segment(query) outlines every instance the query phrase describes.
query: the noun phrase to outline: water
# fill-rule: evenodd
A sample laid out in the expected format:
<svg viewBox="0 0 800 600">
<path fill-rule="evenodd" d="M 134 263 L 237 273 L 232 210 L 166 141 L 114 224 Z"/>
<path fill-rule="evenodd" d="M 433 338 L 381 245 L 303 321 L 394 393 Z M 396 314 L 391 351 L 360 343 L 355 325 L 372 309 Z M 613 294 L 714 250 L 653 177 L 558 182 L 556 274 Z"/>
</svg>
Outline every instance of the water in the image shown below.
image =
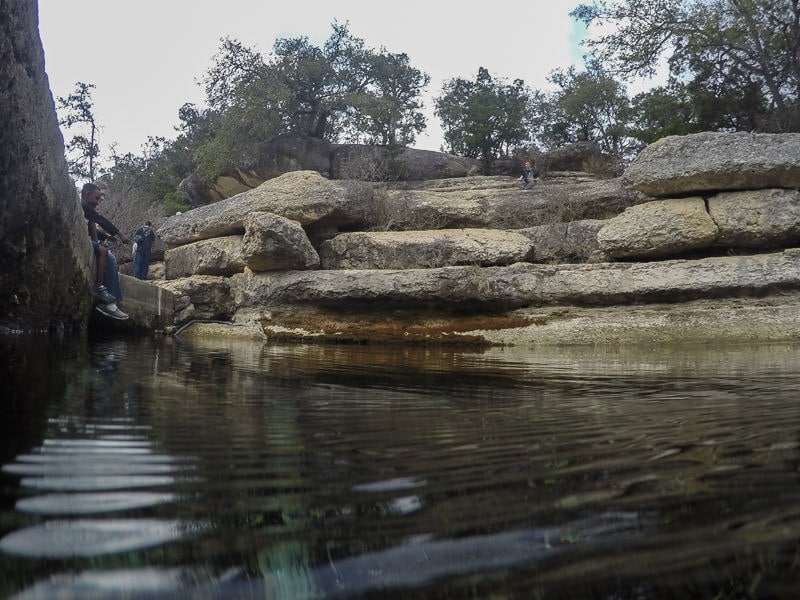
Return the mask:
<svg viewBox="0 0 800 600">
<path fill-rule="evenodd" d="M 2 386 L 0 544 L 0 596 L 15 598 L 495 598 L 800 598 L 799 363 L 796 345 L 669 348 L 571 348 L 539 350 L 290 345 L 276 346 L 229 342 L 188 344 L 172 339 L 123 338 L 80 342 L 15 338 L 0 341 Z"/>
</svg>

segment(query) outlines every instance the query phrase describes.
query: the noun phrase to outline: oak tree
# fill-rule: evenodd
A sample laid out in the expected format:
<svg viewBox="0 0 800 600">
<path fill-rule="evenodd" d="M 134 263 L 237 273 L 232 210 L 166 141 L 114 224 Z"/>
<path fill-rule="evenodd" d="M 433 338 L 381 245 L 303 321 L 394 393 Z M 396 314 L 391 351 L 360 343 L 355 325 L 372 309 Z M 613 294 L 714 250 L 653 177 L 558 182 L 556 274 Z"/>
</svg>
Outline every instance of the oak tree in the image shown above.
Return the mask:
<svg viewBox="0 0 800 600">
<path fill-rule="evenodd" d="M 621 75 L 653 75 L 662 61 L 666 60 L 672 84 L 685 86 L 682 90 L 698 108 L 698 123 L 712 125 L 719 129 L 756 129 L 769 132 L 800 131 L 800 0 L 616 0 L 606 2 L 598 0 L 578 6 L 572 14 L 587 23 L 601 25 L 603 33 L 585 42 L 595 57 Z"/>
<path fill-rule="evenodd" d="M 517 79 L 510 84 L 492 77 L 485 68 L 480 67 L 475 80 L 471 81 L 460 78 L 454 78 L 445 82 L 440 96 L 435 99 L 435 113 L 441 121 L 446 149 L 453 154 L 481 159 L 487 173 L 493 159 L 509 156 L 512 150 L 530 141 L 533 115 L 532 93 L 523 80 Z"/>
</svg>

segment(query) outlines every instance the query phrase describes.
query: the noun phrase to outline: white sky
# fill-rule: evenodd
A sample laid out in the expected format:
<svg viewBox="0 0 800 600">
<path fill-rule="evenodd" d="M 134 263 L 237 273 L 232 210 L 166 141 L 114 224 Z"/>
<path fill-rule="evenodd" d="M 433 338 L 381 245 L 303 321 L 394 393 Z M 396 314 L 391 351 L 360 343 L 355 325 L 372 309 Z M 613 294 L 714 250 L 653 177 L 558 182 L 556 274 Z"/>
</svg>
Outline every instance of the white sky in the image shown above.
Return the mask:
<svg viewBox="0 0 800 600">
<path fill-rule="evenodd" d="M 46 68 L 53 97 L 70 95 L 78 81 L 96 85 L 92 92 L 95 118 L 101 127 L 101 152 L 105 157 L 112 142 L 116 142 L 118 152 L 139 154 L 148 135 L 175 139 L 178 109 L 187 101 L 204 106 L 203 90 L 197 84 L 211 64 L 223 36 L 236 39 L 268 56 L 277 38 L 306 36 L 318 47 L 330 36 L 332 22 L 349 23 L 350 34 L 364 40 L 367 47 L 408 54 L 410 65 L 432 76 L 424 98 L 427 128 L 414 145 L 420 149 L 439 150 L 442 140 L 437 118 L 433 114 L 433 98 L 439 95 L 443 81 L 455 77 L 473 80 L 482 65 L 494 77 L 510 81 L 518 77 L 533 89 L 550 89 L 546 77 L 555 68 L 584 67 L 578 43 L 585 30 L 572 20 L 568 14 L 580 0 L 508 0 L 499 4 L 456 2 L 449 0 L 406 0 L 401 3 L 360 0 L 316 0 L 272 2 L 261 0 L 38 0 L 41 38 L 45 52 Z"/>
</svg>

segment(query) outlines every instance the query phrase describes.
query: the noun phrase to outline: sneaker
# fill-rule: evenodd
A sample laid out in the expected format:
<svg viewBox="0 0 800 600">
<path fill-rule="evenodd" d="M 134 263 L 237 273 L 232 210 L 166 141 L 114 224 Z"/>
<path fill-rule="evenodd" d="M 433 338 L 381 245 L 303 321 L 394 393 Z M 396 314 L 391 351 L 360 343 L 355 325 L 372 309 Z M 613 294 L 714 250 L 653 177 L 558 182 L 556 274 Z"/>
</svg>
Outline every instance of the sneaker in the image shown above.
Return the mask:
<svg viewBox="0 0 800 600">
<path fill-rule="evenodd" d="M 100 312 L 105 315 L 115 319 L 122 320 L 128 319 L 129 315 L 120 310 L 114 302 L 103 304 L 97 304 L 95 308 Z"/>
<path fill-rule="evenodd" d="M 115 303 L 116 299 L 108 290 L 104 285 L 100 284 L 101 285 L 96 284 L 92 286 L 92 295 L 96 298 L 102 302 L 106 304 Z"/>
</svg>

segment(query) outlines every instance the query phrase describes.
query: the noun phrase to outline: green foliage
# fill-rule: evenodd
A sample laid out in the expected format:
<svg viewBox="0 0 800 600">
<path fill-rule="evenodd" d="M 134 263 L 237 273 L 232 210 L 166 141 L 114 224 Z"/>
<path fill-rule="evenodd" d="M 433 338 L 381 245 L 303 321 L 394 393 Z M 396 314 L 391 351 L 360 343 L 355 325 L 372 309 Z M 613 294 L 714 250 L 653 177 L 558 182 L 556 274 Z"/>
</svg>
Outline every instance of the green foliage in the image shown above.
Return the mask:
<svg viewBox="0 0 800 600">
<path fill-rule="evenodd" d="M 362 40 L 352 35 L 347 26 L 333 23 L 331 35 L 322 48 L 312 45 L 306 37 L 276 39 L 270 59 L 234 40 L 225 39 L 203 82 L 210 109 L 206 116 L 212 125 L 205 141 L 196 148 L 195 158 L 206 177 L 214 177 L 230 162 L 236 162 L 247 154 L 254 144 L 281 133 L 296 133 L 333 141 L 354 140 L 391 145 L 411 144 L 425 125 L 419 97 L 430 77 L 409 66 L 408 56 L 367 49 Z"/>
<path fill-rule="evenodd" d="M 183 212 L 190 209 L 191 207 L 185 196 L 176 190 L 172 190 L 163 196 L 160 203 L 161 211 L 164 216 L 171 216 L 178 212 Z"/>
<path fill-rule="evenodd" d="M 672 86 L 672 88 L 658 87 L 634 97 L 631 103 L 631 112 L 633 127 L 631 134 L 644 145 L 652 143 L 663 137 L 671 135 L 684 135 L 697 132 L 702 130 L 696 118 L 696 111 L 685 91 L 678 86 Z"/>
<path fill-rule="evenodd" d="M 502 156 L 509 156 L 511 150 L 529 141 L 533 115 L 532 93 L 519 78 L 510 85 L 495 79 L 481 66 L 474 81 L 455 78 L 445 82 L 441 96 L 435 99 L 435 114 L 441 119 L 445 143 L 449 152 L 459 155 L 481 159 L 487 171 L 493 160 Z"/>
<path fill-rule="evenodd" d="M 184 144 L 185 136 L 179 136 L 175 141 L 169 142 L 165 138 L 150 136 L 143 148 L 142 155 L 136 156 L 129 152 L 124 155 L 112 154 L 114 164 L 103 177 L 116 197 L 123 198 L 137 198 L 147 205 L 160 204 L 163 214 L 172 214 L 177 210 L 185 210 L 190 207 L 184 196 L 178 189 L 181 180 L 194 170 L 190 149 Z"/>
<path fill-rule="evenodd" d="M 596 58 L 622 76 L 654 74 L 661 60 L 668 59 L 671 90 L 680 90 L 679 103 L 688 100 L 695 108 L 693 120 L 697 127 L 722 130 L 753 129 L 769 132 L 800 131 L 800 17 L 800 2 L 795 0 L 621 0 L 612 3 L 599 2 L 579 6 L 572 14 L 586 22 L 608 25 L 604 30 L 608 32 L 586 43 Z"/>
<path fill-rule="evenodd" d="M 425 129 L 425 119 L 421 111 L 422 105 L 420 99 L 422 91 L 430 82 L 429 76 L 410 66 L 408 56 L 404 54 L 383 54 L 371 56 L 371 77 L 374 83 L 360 94 L 353 94 L 350 98 L 353 109 L 345 133 L 348 140 L 355 143 L 386 145 L 393 148 L 409 146 L 414 143 L 417 134 Z"/>
<path fill-rule="evenodd" d="M 444 132 L 444 151 L 481 160 L 487 172 L 493 160 L 584 141 L 597 142 L 605 153 L 625 160 L 643 146 L 665 136 L 709 130 L 800 131 L 800 0 L 589 0 L 570 14 L 588 24 L 602 25 L 604 33 L 584 43 L 592 53 L 585 71 L 571 68 L 550 73 L 556 90 L 546 94 L 528 89 L 522 80 L 500 81 L 481 67 L 473 81 L 457 78 L 447 81 L 434 106 Z M 233 164 L 245 164 L 256 144 L 280 134 L 295 133 L 340 142 L 383 146 L 381 154 L 353 155 L 346 168 L 358 179 L 382 180 L 400 177 L 393 159 L 425 129 L 421 95 L 431 78 L 411 65 L 408 55 L 369 48 L 344 25 L 333 22 L 330 37 L 319 47 L 304 37 L 277 38 L 269 55 L 225 37 L 202 81 L 208 109 L 187 104 L 180 108 L 177 139 L 150 138 L 139 156 L 112 154 L 113 165 L 102 176 L 118 190 L 147 202 L 160 203 L 166 214 L 188 208 L 177 186 L 194 171 L 209 181 Z M 66 145 L 70 171 L 76 178 L 95 180 L 100 174 L 98 135 L 91 96 L 93 85 L 79 82 L 71 95 L 57 100 L 61 126 L 73 134 Z M 669 65 L 670 76 L 667 84 L 629 99 L 622 82 L 633 75 L 653 75 L 661 64 Z"/>
<path fill-rule="evenodd" d="M 91 97 L 91 91 L 96 86 L 78 81 L 75 89 L 68 97 L 57 97 L 57 109 L 59 113 L 59 125 L 68 130 L 77 129 L 78 133 L 65 143 L 69 173 L 78 179 L 95 180 L 98 173 L 98 158 L 100 154 L 100 150 L 97 140 L 98 128 L 93 111 L 94 106 Z"/>
<path fill-rule="evenodd" d="M 185 209 L 185 198 L 177 189 L 182 180 L 196 171 L 206 180 L 211 180 L 230 165 L 245 162 L 256 144 L 282 133 L 297 133 L 338 141 L 345 139 L 386 144 L 388 161 L 403 145 L 412 143 L 425 124 L 419 98 L 430 77 L 410 65 L 407 55 L 367 49 L 362 40 L 350 34 L 347 25 L 333 24 L 331 36 L 320 49 L 303 37 L 278 39 L 269 58 L 235 40 L 224 39 L 203 82 L 209 108 L 201 109 L 186 103 L 179 111 L 178 137 L 172 142 L 162 138 L 149 138 L 141 156 L 130 154 L 118 155 L 112 147 L 113 164 L 104 177 L 119 197 L 135 196 L 143 202 L 160 203 L 165 213 Z M 84 154 L 91 162 L 98 154 L 89 93 L 92 86 L 85 85 L 63 104 L 74 109 L 65 116 L 65 124 L 92 123 L 91 138 L 77 138 L 73 145 L 92 149 Z"/>
<path fill-rule="evenodd" d="M 240 42 L 227 37 L 222 39 L 220 48 L 213 58 L 213 63 L 206 73 L 202 81 L 208 105 L 217 110 L 223 111 L 236 101 L 239 90 L 251 81 L 258 79 L 265 66 L 263 57 L 260 53 L 245 46 Z"/>
<path fill-rule="evenodd" d="M 537 129 L 540 141 L 547 147 L 554 148 L 575 142 L 590 141 L 598 142 L 603 152 L 609 155 L 621 158 L 628 156 L 638 148 L 637 142 L 631 137 L 628 122 L 630 115 L 630 103 L 623 85 L 617 81 L 597 63 L 590 63 L 586 71 L 578 72 L 573 66 L 566 70 L 557 70 L 551 73 L 550 79 L 559 89 L 543 98 L 538 109 L 543 117 Z"/>
<path fill-rule="evenodd" d="M 238 41 L 224 38 L 214 60 L 203 81 L 207 102 L 210 108 L 202 112 L 190 105 L 184 105 L 184 133 L 193 150 L 193 157 L 205 179 L 210 179 L 217 175 L 230 163 L 239 161 L 254 144 L 284 131 L 284 121 L 282 104 L 289 95 L 260 53 L 243 45 Z"/>
<path fill-rule="evenodd" d="M 631 133 L 644 144 L 648 144 L 668 135 L 683 135 L 704 131 L 733 131 L 757 129 L 757 123 L 751 120 L 752 115 L 763 111 L 763 107 L 755 107 L 759 102 L 758 94 L 750 94 L 745 90 L 739 90 L 736 94 L 724 89 L 717 91 L 709 88 L 702 82 L 695 81 L 685 84 L 672 80 L 667 86 L 659 87 L 638 95 L 633 99 L 631 113 L 634 128 Z"/>
<path fill-rule="evenodd" d="M 336 139 L 341 127 L 339 121 L 347 110 L 352 108 L 351 96 L 357 97 L 364 93 L 371 81 L 370 66 L 371 51 L 364 49 L 364 41 L 351 35 L 347 26 L 334 23 L 332 34 L 321 49 L 314 46 L 304 37 L 278 39 L 274 46 L 275 59 L 273 65 L 278 79 L 289 92 L 284 103 L 283 108 L 289 131 L 320 138 Z"/>
</svg>

